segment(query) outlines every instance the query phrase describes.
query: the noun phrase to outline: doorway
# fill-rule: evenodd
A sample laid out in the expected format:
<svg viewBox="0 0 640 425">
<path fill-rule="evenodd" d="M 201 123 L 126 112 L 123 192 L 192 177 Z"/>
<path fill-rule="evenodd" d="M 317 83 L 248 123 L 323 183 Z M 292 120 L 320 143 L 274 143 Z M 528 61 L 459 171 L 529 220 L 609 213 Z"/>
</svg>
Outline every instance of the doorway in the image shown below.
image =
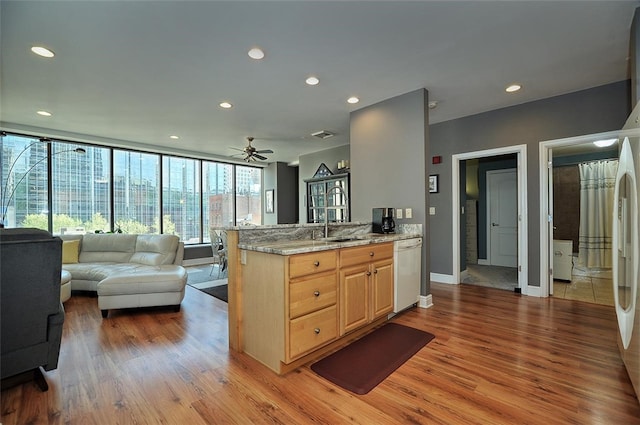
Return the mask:
<svg viewBox="0 0 640 425">
<path fill-rule="evenodd" d="M 580 242 L 575 238 L 583 238 L 582 231 L 572 238 L 571 232 L 567 233 L 566 221 L 561 215 L 570 203 L 580 203 L 580 198 L 575 202 L 565 196 L 560 200 L 554 190 L 563 190 L 557 181 L 559 176 L 566 183 L 566 176 L 558 173 L 559 166 L 576 166 L 586 163 L 590 160 L 601 160 L 605 157 L 610 158 L 617 157 L 618 145 L 607 148 L 614 151 L 607 154 L 595 154 L 593 141 L 616 139 L 621 135 L 619 131 L 541 142 L 540 147 L 540 252 L 540 296 L 544 297 L 551 296 L 591 302 L 595 303 L 613 305 L 611 290 L 611 273 L 606 264 L 602 267 L 592 267 L 588 264 L 584 264 L 579 255 L 584 242 Z M 554 194 L 557 201 L 562 203 L 562 209 L 554 206 Z M 567 268 L 560 260 L 569 257 Z M 575 221 L 578 216 L 578 211 L 570 221 Z M 579 181 L 577 187 L 580 191 Z"/>
<path fill-rule="evenodd" d="M 452 227 L 453 237 L 452 270 L 454 283 L 462 282 L 462 268 L 466 269 L 466 260 L 461 257 L 463 251 L 461 233 L 461 223 L 465 218 L 465 209 L 461 202 L 461 190 L 465 187 L 460 185 L 460 176 L 461 164 L 469 160 L 487 158 L 511 154 L 515 154 L 516 160 L 515 176 L 517 189 L 515 194 L 516 210 L 515 218 L 517 239 L 514 251 L 516 254 L 517 290 L 527 295 L 528 289 L 528 279 L 527 275 L 528 265 L 527 209 L 526 211 L 527 188 L 526 163 L 526 144 L 508 147 L 452 155 L 452 211 L 454 211 Z M 479 208 L 478 213 L 483 209 Z"/>
</svg>

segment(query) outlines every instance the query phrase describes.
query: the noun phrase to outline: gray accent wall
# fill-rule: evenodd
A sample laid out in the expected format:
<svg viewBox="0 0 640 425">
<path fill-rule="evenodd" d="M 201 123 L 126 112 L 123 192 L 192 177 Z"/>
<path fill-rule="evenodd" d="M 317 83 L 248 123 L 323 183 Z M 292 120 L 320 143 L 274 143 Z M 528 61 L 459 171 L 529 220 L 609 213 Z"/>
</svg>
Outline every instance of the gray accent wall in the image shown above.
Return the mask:
<svg viewBox="0 0 640 425">
<path fill-rule="evenodd" d="M 290 166 L 282 162 L 276 162 L 268 165 L 263 171 L 263 185 L 264 191 L 274 189 L 274 213 L 267 213 L 263 211 L 263 224 L 267 225 L 282 224 L 293 224 L 298 222 L 298 168 Z M 264 208 L 265 202 L 263 202 L 263 210 Z"/>
<path fill-rule="evenodd" d="M 431 252 L 431 272 L 452 276 L 452 234 L 451 159 L 452 155 L 495 148 L 526 144 L 527 148 L 528 232 L 529 265 L 528 276 L 529 285 L 536 286 L 540 285 L 539 236 L 539 143 L 544 141 L 621 129 L 631 111 L 630 94 L 630 82 L 627 80 L 590 89 L 435 124 L 430 127 L 430 155 L 442 155 L 444 163 L 432 166 L 432 172 L 440 174 L 440 195 L 431 197 L 430 206 L 435 207 L 437 212 L 429 221 Z"/>
<path fill-rule="evenodd" d="M 349 145 L 345 145 L 334 148 L 328 149 L 305 155 L 299 156 L 299 181 L 298 185 L 299 207 L 299 223 L 307 223 L 307 215 L 306 184 L 304 180 L 312 178 L 320 165 L 323 163 L 335 174 L 342 173 L 343 171 L 338 172 L 337 165 L 340 160 L 350 160 L 350 152 Z M 322 140 L 317 143 L 322 143 Z"/>
<path fill-rule="evenodd" d="M 427 159 L 429 154 L 428 107 L 428 92 L 423 88 L 361 109 L 351 113 L 350 147 L 351 151 L 351 208 L 353 221 L 372 222 L 372 208 L 380 207 L 411 208 L 413 218 L 396 219 L 396 224 L 409 223 L 422 224 L 424 236 L 423 250 L 421 295 L 430 294 L 429 277 L 429 230 L 427 226 Z"/>
</svg>

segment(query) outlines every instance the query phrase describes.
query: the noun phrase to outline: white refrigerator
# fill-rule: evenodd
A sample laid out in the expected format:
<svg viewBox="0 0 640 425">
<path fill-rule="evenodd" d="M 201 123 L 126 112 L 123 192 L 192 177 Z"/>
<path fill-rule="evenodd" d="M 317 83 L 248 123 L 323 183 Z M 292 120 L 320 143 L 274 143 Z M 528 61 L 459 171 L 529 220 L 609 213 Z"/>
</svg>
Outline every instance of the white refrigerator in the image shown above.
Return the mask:
<svg viewBox="0 0 640 425">
<path fill-rule="evenodd" d="M 640 250 L 639 243 L 640 224 L 638 210 L 640 195 L 640 133 L 640 102 L 636 107 L 623 128 L 620 139 L 622 142 L 614 192 L 613 256 L 612 261 L 613 286 L 615 307 L 618 324 L 618 344 L 622 358 L 638 398 L 640 401 L 640 305 L 638 287 Z"/>
</svg>

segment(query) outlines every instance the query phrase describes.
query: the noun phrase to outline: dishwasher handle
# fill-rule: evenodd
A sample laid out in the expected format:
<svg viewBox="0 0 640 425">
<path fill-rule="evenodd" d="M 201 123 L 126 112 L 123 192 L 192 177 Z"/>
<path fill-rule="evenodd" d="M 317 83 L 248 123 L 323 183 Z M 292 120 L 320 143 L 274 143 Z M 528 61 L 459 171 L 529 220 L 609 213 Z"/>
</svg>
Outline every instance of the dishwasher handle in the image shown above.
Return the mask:
<svg viewBox="0 0 640 425">
<path fill-rule="evenodd" d="M 414 240 L 409 240 L 396 242 L 395 246 L 394 247 L 396 251 L 408 250 L 409 249 L 421 248 L 422 246 L 422 238 L 417 238 Z"/>
</svg>

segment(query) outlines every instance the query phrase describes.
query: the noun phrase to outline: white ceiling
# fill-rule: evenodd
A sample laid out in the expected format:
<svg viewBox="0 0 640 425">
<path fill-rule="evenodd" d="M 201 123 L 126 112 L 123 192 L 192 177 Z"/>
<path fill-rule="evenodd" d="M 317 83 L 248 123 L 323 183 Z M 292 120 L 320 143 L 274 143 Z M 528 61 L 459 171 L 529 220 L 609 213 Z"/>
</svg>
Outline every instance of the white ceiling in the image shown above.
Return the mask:
<svg viewBox="0 0 640 425">
<path fill-rule="evenodd" d="M 228 147 L 244 147 L 246 136 L 254 136 L 256 149 L 274 149 L 268 161 L 295 162 L 300 155 L 349 143 L 349 112 L 424 87 L 440 105 L 430 112 L 430 123 L 438 122 L 627 79 L 630 26 L 635 8 L 640 6 L 640 1 L 450 1 L 408 2 L 386 1 L 231 1 L 227 2 L 147 1 L 1 1 L 1 26 L 0 119 L 3 129 L 154 150 L 169 150 L 227 157 L 235 152 Z M 44 59 L 29 52 L 32 45 L 44 45 L 57 53 L 53 59 Z M 251 60 L 246 52 L 257 45 L 267 53 L 262 61 Z M 505 94 L 504 87 L 512 82 L 520 82 L 524 88 L 516 94 Z M 320 129 L 333 132 L 336 136 L 323 140 L 309 136 Z M 312 88 L 303 82 L 308 75 L 318 76 L 320 84 Z M 360 96 L 361 103 L 349 106 L 345 100 L 352 95 Z M 225 111 L 217 105 L 229 100 L 235 107 Z M 37 115 L 36 110 L 49 110 L 54 116 L 47 118 Z M 181 136 L 177 141 L 169 139 L 170 134 Z"/>
</svg>

